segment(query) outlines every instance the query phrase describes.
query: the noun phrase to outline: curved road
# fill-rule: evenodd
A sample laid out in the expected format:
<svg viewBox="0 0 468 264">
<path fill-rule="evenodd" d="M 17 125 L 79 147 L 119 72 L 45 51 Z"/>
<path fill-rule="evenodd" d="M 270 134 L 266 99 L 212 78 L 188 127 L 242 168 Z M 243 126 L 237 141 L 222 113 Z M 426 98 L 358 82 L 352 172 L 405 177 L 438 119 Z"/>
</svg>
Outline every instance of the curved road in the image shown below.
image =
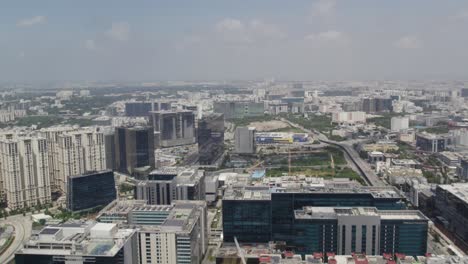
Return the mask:
<svg viewBox="0 0 468 264">
<path fill-rule="evenodd" d="M 348 157 L 351 159 L 365 181 L 371 186 L 384 186 L 386 185 L 376 174 L 369 165 L 368 163 L 362 160 L 357 152 L 352 146 L 353 144 L 359 141 L 349 141 L 339 142 L 330 140 L 324 135 L 320 133 L 316 133 L 316 132 L 305 128 L 297 124 L 285 119 L 281 119 L 291 125 L 291 126 L 302 129 L 308 133 L 313 134 L 317 136 L 320 142 L 338 146 L 339 147 L 344 150 Z"/>
<path fill-rule="evenodd" d="M 8 248 L 0 257 L 0 263 L 7 263 L 11 261 L 14 257 L 15 252 L 20 249 L 25 241 L 30 238 L 32 225 L 30 218 L 30 215 L 22 216 L 24 215 L 14 215 L 16 216 L 11 216 L 6 219 L 8 220 L 1 220 L 0 222 L 8 224 L 14 226 L 15 232 L 15 237 L 13 242 Z"/>
</svg>

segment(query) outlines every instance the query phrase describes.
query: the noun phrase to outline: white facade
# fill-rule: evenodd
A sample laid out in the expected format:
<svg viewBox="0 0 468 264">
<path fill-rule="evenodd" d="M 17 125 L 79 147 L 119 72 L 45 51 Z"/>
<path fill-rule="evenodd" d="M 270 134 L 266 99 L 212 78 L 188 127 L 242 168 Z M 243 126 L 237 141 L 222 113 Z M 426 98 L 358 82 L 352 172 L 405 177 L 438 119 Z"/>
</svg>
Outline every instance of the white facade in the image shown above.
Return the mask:
<svg viewBox="0 0 468 264">
<path fill-rule="evenodd" d="M 400 131 L 405 130 L 409 128 L 409 118 L 407 117 L 392 117 L 391 120 L 391 130 L 394 131 Z"/>
<path fill-rule="evenodd" d="M 104 135 L 102 131 L 98 131 L 94 128 L 53 127 L 39 131 L 41 135 L 46 138 L 49 151 L 49 158 L 50 176 L 54 189 L 60 190 L 65 193 L 67 180 L 69 176 L 82 174 L 89 171 L 99 171 L 107 169 L 106 164 L 104 139 Z"/>
<path fill-rule="evenodd" d="M 58 174 L 58 186 L 64 193 L 66 190 L 68 176 L 70 176 L 82 174 L 89 171 L 100 171 L 106 169 L 104 138 L 103 133 L 90 130 L 77 130 L 79 131 L 68 132 L 58 136 L 58 160 L 57 158 L 59 171 Z"/>
<path fill-rule="evenodd" d="M 350 124 L 361 123 L 365 123 L 366 121 L 366 113 L 364 112 L 357 111 L 355 112 L 334 112 L 332 116 L 332 122 L 337 123 L 345 123 Z"/>
<path fill-rule="evenodd" d="M 51 190 L 49 174 L 48 152 L 46 139 L 42 138 L 16 138 L 14 139 L 4 139 L 0 141 L 0 171 L 3 181 L 3 189 L 7 202 L 7 206 L 11 209 L 16 209 L 26 207 L 31 207 L 40 204 L 51 203 Z"/>
<path fill-rule="evenodd" d="M 177 264 L 176 233 L 161 233 L 157 231 L 147 231 L 145 232 L 140 232 L 139 237 L 141 248 L 141 263 L 162 264 Z"/>
</svg>

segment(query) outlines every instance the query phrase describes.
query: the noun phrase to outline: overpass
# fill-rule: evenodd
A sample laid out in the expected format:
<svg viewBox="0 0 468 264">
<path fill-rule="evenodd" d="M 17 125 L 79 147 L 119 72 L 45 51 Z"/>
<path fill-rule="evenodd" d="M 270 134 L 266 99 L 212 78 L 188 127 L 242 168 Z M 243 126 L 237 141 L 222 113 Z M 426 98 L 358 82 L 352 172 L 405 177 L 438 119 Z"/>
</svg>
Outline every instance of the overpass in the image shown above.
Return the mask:
<svg viewBox="0 0 468 264">
<path fill-rule="evenodd" d="M 292 126 L 303 130 L 318 137 L 319 141 L 327 144 L 336 146 L 343 150 L 353 163 L 356 167 L 361 176 L 368 185 L 373 186 L 386 186 L 385 182 L 380 179 L 372 169 L 367 162 L 361 159 L 358 153 L 353 147 L 352 145 L 361 141 L 357 141 L 339 142 L 330 140 L 324 135 L 318 132 L 307 129 L 301 126 L 286 119 L 282 119 L 282 121 L 286 122 Z"/>
</svg>

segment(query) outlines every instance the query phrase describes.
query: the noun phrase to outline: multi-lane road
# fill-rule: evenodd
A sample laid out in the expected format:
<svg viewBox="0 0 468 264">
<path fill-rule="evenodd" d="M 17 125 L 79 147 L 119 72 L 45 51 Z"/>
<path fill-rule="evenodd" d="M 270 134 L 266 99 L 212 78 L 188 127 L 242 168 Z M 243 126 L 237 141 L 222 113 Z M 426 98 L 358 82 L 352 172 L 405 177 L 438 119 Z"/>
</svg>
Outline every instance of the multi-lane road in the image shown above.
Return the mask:
<svg viewBox="0 0 468 264">
<path fill-rule="evenodd" d="M 30 219 L 30 214 L 25 216 L 21 215 L 10 216 L 5 220 L 0 220 L 0 223 L 4 224 L 8 224 L 13 226 L 15 230 L 14 233 L 14 240 L 8 248 L 0 257 L 0 263 L 9 263 L 14 257 L 15 252 L 21 248 L 26 240 L 28 240 L 31 234 L 32 227 L 32 223 Z"/>
<path fill-rule="evenodd" d="M 316 136 L 320 142 L 336 146 L 342 149 L 354 164 L 360 174 L 366 183 L 371 186 L 384 186 L 386 185 L 376 174 L 367 162 L 363 161 L 360 157 L 357 151 L 353 148 L 353 144 L 363 141 L 364 140 L 354 140 L 339 142 L 330 140 L 324 135 L 315 131 L 310 130 L 303 127 L 286 119 L 282 119 L 282 121 L 286 122 L 292 126 L 303 130 L 310 134 Z"/>
</svg>

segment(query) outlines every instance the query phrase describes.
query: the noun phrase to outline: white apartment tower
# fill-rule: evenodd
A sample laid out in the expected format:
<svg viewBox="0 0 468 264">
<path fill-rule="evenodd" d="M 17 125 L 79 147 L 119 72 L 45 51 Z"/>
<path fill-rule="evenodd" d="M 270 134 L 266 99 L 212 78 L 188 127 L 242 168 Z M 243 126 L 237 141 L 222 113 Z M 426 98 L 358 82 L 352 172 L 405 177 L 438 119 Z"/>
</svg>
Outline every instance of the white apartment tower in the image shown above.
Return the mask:
<svg viewBox="0 0 468 264">
<path fill-rule="evenodd" d="M 18 137 L 20 138 L 4 139 L 0 139 L 0 171 L 3 181 L 3 191 L 6 197 L 7 205 L 10 209 L 17 209 L 25 207 L 31 207 L 40 204 L 46 204 L 51 202 L 51 190 L 49 174 L 49 167 L 47 143 L 45 138 L 35 137 Z"/>
<path fill-rule="evenodd" d="M 98 128 L 75 128 L 67 126 L 68 127 L 53 127 L 41 130 L 41 135 L 46 138 L 49 149 L 49 158 L 50 176 L 54 189 L 65 192 L 68 177 L 85 173 L 89 171 L 100 171 L 106 169 L 104 135 Z"/>
<path fill-rule="evenodd" d="M 57 149 L 58 147 L 57 155 L 58 171 L 57 180 L 58 186 L 62 192 L 66 192 L 67 181 L 68 177 L 85 173 L 91 171 L 100 171 L 106 169 L 104 134 L 95 130 L 89 129 L 79 130 L 64 133 L 58 136 Z"/>
</svg>

